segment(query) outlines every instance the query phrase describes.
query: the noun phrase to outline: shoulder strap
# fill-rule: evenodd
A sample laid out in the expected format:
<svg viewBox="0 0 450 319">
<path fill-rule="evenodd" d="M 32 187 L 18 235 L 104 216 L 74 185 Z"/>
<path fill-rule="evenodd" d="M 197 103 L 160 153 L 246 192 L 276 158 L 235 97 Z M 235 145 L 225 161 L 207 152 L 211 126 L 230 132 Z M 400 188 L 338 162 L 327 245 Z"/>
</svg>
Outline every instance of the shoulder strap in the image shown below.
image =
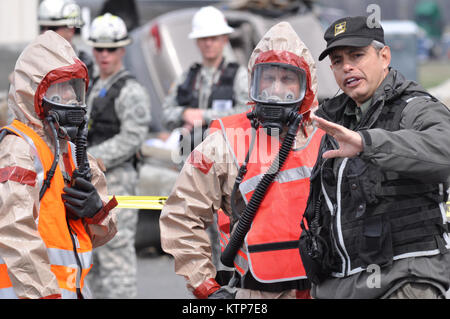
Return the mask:
<svg viewBox="0 0 450 319">
<path fill-rule="evenodd" d="M 208 108 L 212 107 L 212 102 L 217 99 L 220 100 L 231 100 L 234 106 L 235 102 L 235 96 L 233 86 L 235 77 L 239 66 L 237 63 L 232 62 L 227 64 L 225 68 L 222 69 L 220 76 L 217 82 L 212 85 L 211 89 L 211 93 L 208 100 Z"/>
<path fill-rule="evenodd" d="M 177 91 L 177 101 L 179 105 L 184 106 L 196 107 L 198 103 L 194 103 L 191 101 L 198 98 L 194 89 L 195 81 L 198 73 L 202 66 L 198 63 L 194 63 L 190 68 L 188 72 L 185 80 L 182 84 L 178 86 Z"/>
<path fill-rule="evenodd" d="M 134 79 L 136 78 L 127 72 L 118 78 L 111 86 L 104 97 L 96 97 L 94 100 L 95 108 L 92 109 L 92 117 L 94 117 L 98 114 L 101 114 L 105 109 L 108 105 L 114 104 L 114 100 L 119 96 L 121 91 L 125 84 L 128 79 Z M 94 83 L 96 80 L 94 78 Z"/>
<path fill-rule="evenodd" d="M 230 62 L 232 63 L 228 63 L 223 72 L 219 80 L 219 84 L 224 85 L 232 85 L 234 81 L 235 76 L 240 65 L 234 62 Z"/>
<path fill-rule="evenodd" d="M 111 99 L 114 99 L 118 97 L 121 91 L 121 90 L 124 86 L 126 81 L 130 79 L 134 79 L 136 78 L 132 75 L 128 73 L 126 73 L 118 79 L 112 85 L 108 91 L 107 95 L 105 96 Z"/>
<path fill-rule="evenodd" d="M 398 130 L 401 117 L 404 109 L 408 105 L 419 98 L 424 98 L 428 100 L 436 100 L 432 95 L 425 91 L 414 91 L 407 95 L 396 95 L 389 97 L 386 101 L 381 112 L 382 116 L 384 117 L 385 121 L 390 122 L 385 129 L 392 131 Z M 387 104 L 386 102 L 391 102 Z"/>
</svg>

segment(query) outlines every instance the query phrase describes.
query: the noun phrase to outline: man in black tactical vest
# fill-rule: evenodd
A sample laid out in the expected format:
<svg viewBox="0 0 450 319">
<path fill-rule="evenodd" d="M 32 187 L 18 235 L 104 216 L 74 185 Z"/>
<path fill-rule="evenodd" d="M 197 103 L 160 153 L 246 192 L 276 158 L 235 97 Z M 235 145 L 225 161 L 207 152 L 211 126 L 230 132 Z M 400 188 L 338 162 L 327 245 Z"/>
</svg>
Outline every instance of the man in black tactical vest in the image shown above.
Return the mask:
<svg viewBox="0 0 450 319">
<path fill-rule="evenodd" d="M 310 294 L 315 298 L 443 298 L 450 285 L 450 243 L 445 212 L 445 203 L 448 198 L 446 181 L 450 173 L 450 151 L 448 140 L 450 133 L 450 110 L 415 82 L 407 80 L 396 70 L 390 67 L 390 48 L 385 45 L 383 27 L 368 23 L 367 17 L 347 17 L 336 21 L 327 29 L 324 36 L 327 46 L 320 56 L 319 61 L 329 55 L 335 80 L 344 93 L 322 103 L 312 118 L 327 134 L 322 141 L 317 162 L 311 175 L 311 189 L 302 225 L 303 231 L 300 242 L 300 252 L 308 277 L 314 283 Z"/>
<path fill-rule="evenodd" d="M 192 20 L 192 30 L 189 35 L 189 39 L 195 39 L 202 57 L 202 63 L 194 63 L 172 86 L 163 104 L 164 123 L 167 129 L 172 130 L 183 127 L 183 140 L 181 144 L 182 159 L 191 153 L 193 148 L 202 141 L 204 131 L 213 119 L 241 112 L 247 111 L 248 92 L 247 71 L 245 67 L 239 65 L 224 57 L 224 50 L 228 43 L 228 35 L 235 30 L 228 25 L 222 12 L 215 7 L 207 6 L 197 11 Z"/>
</svg>

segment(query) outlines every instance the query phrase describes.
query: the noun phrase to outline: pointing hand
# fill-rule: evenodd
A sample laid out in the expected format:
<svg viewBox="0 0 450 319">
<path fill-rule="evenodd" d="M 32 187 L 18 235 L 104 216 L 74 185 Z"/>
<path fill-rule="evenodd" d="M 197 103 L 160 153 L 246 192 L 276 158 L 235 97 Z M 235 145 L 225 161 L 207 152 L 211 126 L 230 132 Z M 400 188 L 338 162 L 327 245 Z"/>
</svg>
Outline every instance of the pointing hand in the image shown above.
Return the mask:
<svg viewBox="0 0 450 319">
<path fill-rule="evenodd" d="M 362 138 L 359 133 L 348 129 L 343 126 L 339 125 L 316 116 L 313 114 L 311 114 L 311 120 L 315 121 L 317 127 L 325 131 L 329 135 L 333 137 L 339 144 L 339 149 L 326 151 L 323 155 L 323 158 L 348 157 L 352 157 L 356 156 L 363 151 L 363 145 Z"/>
</svg>

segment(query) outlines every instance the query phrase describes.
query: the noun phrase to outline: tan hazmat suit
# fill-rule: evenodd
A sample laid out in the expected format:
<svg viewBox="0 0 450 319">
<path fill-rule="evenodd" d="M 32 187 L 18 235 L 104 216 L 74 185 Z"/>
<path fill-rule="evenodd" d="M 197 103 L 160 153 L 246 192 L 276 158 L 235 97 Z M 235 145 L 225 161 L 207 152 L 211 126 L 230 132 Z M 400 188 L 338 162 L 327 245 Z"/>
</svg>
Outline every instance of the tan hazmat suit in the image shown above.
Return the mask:
<svg viewBox="0 0 450 319">
<path fill-rule="evenodd" d="M 12 180 L 7 180 L 0 183 L 0 256 L 8 267 L 8 273 L 16 295 L 20 298 L 40 298 L 61 293 L 55 276 L 50 269 L 50 264 L 45 244 L 39 234 L 37 226 L 39 215 L 39 190 L 38 183 L 32 186 Z M 53 31 L 49 31 L 41 35 L 23 51 L 17 60 L 9 93 L 8 104 L 16 119 L 30 127 L 46 142 L 50 149 L 54 151 L 54 142 L 48 126 L 36 115 L 34 102 L 35 98 L 35 91 L 41 81 L 49 71 L 65 66 L 74 64 L 75 53 L 69 43 Z M 8 134 L 2 140 L 0 146 L 0 168 L 9 167 L 19 167 L 35 172 L 35 155 L 27 142 L 23 139 L 13 134 Z M 117 231 L 112 211 L 108 216 L 98 224 L 84 224 L 94 247 L 102 245 L 111 239 Z M 108 202 L 106 183 L 105 177 L 94 157 L 88 156 L 92 174 L 92 183 L 96 188 L 104 203 Z M 61 171 L 65 171 L 62 155 L 68 151 L 67 141 L 60 139 L 60 157 L 59 164 Z"/>
<path fill-rule="evenodd" d="M 187 281 L 187 288 L 194 293 L 197 288 L 207 281 L 216 276 L 216 269 L 212 261 L 210 240 L 205 228 L 213 222 L 214 215 L 221 208 L 231 219 L 231 194 L 238 170 L 221 130 L 209 135 L 193 152 L 199 152 L 211 166 L 208 170 L 197 168 L 188 160 L 185 164 L 162 211 L 160 222 L 162 249 L 174 257 L 176 273 L 185 277 Z M 305 59 L 309 67 L 311 76 L 311 84 L 310 88 L 315 96 L 317 92 L 316 66 L 310 52 L 289 24 L 285 22 L 281 22 L 268 31 L 254 50 L 248 64 L 249 83 L 250 87 L 250 76 L 256 60 L 259 54 L 270 50 L 278 50 L 291 52 Z M 273 293 L 244 289 L 239 289 L 235 298 L 295 298 L 295 291 L 288 291 L 281 293 Z M 295 141 L 295 146 L 300 148 L 306 144 L 308 138 L 299 129 Z M 305 129 L 309 136 L 315 128 L 309 123 Z M 316 98 L 313 105 L 317 105 Z"/>
</svg>

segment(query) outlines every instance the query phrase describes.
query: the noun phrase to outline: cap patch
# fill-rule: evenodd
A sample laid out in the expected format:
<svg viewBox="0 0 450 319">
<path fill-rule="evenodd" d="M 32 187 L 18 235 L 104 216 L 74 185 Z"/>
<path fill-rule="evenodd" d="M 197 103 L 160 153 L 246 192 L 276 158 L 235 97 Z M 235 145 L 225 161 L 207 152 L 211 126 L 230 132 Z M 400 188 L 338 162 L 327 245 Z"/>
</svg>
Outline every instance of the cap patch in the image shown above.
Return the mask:
<svg viewBox="0 0 450 319">
<path fill-rule="evenodd" d="M 340 23 L 335 25 L 334 36 L 336 36 L 340 34 L 345 32 L 346 30 L 346 21 Z"/>
</svg>

